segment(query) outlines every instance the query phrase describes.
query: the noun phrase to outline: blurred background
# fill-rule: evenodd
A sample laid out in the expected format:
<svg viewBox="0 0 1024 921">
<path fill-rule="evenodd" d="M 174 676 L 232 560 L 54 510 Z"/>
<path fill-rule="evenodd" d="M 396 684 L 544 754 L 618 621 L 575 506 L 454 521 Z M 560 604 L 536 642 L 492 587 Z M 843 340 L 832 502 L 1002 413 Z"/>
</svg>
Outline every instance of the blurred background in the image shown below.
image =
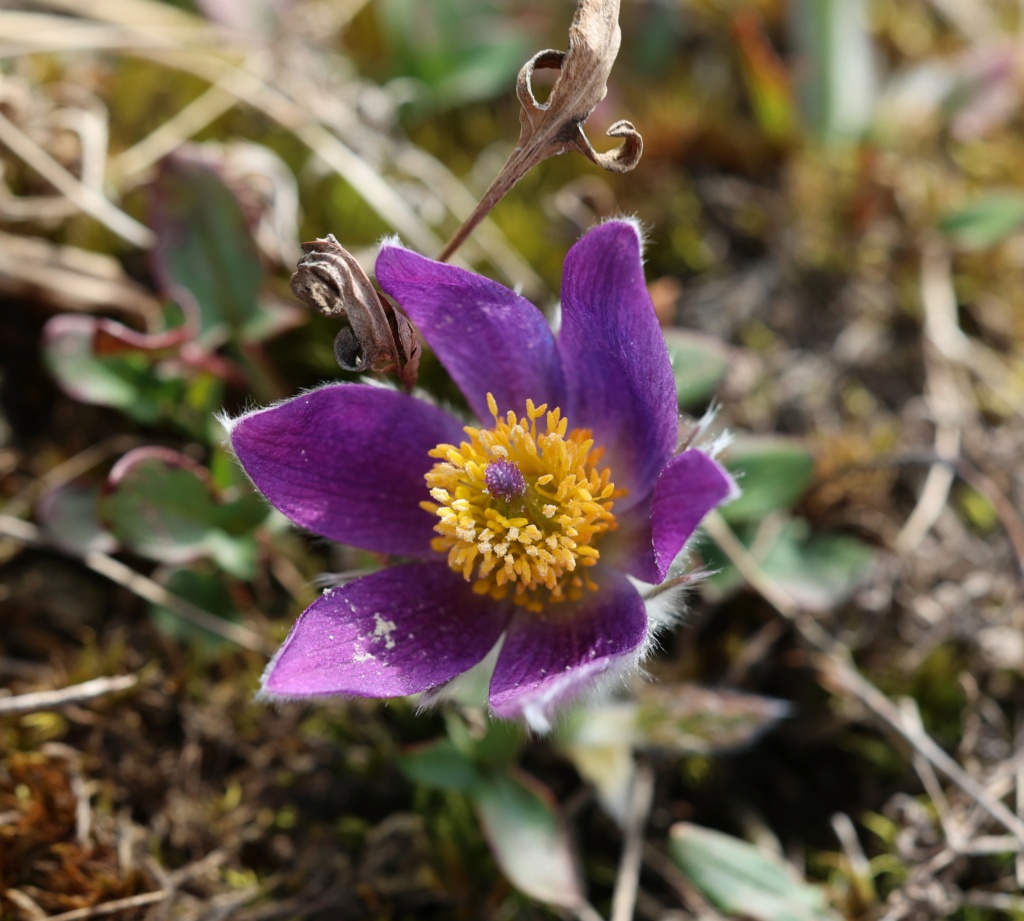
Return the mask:
<svg viewBox="0 0 1024 921">
<path fill-rule="evenodd" d="M 266 508 L 225 452 L 216 418 L 345 376 L 331 352 L 338 322 L 310 313 L 288 291 L 300 242 L 332 233 L 369 268 L 382 235 L 434 256 L 499 170 L 519 136 L 515 75 L 537 50 L 564 47 L 575 4 L 564 0 L 0 0 L 0 918 L 519 919 L 612 916 L 624 840 L 639 848 L 638 919 L 1023 919 L 1024 489 L 1024 3 L 1004 0 L 623 0 L 621 53 L 587 134 L 604 151 L 606 127 L 626 117 L 645 138 L 638 169 L 612 175 L 572 152 L 543 163 L 503 199 L 455 260 L 555 307 L 564 253 L 586 229 L 607 216 L 635 215 L 647 230 L 646 275 L 675 365 L 681 412 L 696 419 L 717 402 L 716 428 L 735 433 L 726 460 L 746 489 L 691 550 L 691 565 L 714 573 L 690 591 L 687 617 L 649 667 L 656 679 L 536 740 L 459 710 L 418 714 L 414 702 L 337 701 L 272 707 L 252 700 L 263 667 L 327 572 L 380 566 L 380 558 L 308 539 Z M 460 398 L 427 353 L 420 385 L 444 399 Z M 111 677 L 88 695 L 57 701 L 24 696 Z"/>
</svg>

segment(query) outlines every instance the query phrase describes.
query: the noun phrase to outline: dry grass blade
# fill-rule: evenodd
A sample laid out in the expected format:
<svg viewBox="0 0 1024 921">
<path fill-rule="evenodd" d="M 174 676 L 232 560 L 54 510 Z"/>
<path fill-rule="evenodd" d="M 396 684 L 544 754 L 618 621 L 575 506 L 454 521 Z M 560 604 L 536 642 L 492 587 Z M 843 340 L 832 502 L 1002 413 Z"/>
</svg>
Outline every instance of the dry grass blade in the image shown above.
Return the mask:
<svg viewBox="0 0 1024 921">
<path fill-rule="evenodd" d="M 146 249 L 154 243 L 155 236 L 149 229 L 119 209 L 96 190 L 85 185 L 65 169 L 0 112 L 0 143 L 30 166 L 79 208 L 105 225 L 114 233 L 133 244 Z"/>
<path fill-rule="evenodd" d="M 199 97 L 176 113 L 173 117 L 136 144 L 114 157 L 111 162 L 111 173 L 126 181 L 142 174 L 161 159 L 208 126 L 219 117 L 232 109 L 238 102 L 238 96 L 230 91 L 232 75 L 228 75 L 224 80 L 214 84 Z"/>
<path fill-rule="evenodd" d="M 439 239 L 387 180 L 363 158 L 311 115 L 309 111 L 278 88 L 271 85 L 255 73 L 237 68 L 233 64 L 206 54 L 185 49 L 166 50 L 136 49 L 132 53 L 201 77 L 231 93 L 240 100 L 284 127 L 351 184 L 371 207 L 411 245 L 425 252 L 435 249 L 440 245 Z"/>
<path fill-rule="evenodd" d="M 63 32 L 54 34 L 54 41 L 74 41 L 73 47 L 85 50 L 107 47 L 153 59 L 160 63 L 201 77 L 285 127 L 340 175 L 344 176 L 374 210 L 412 245 L 425 252 L 439 248 L 441 242 L 385 178 L 286 93 L 264 81 L 256 72 L 261 67 L 259 55 L 247 70 L 232 63 L 229 57 L 235 53 L 204 21 L 161 4 L 132 0 L 112 0 L 79 5 L 60 2 L 55 5 L 81 16 L 92 16 L 109 25 L 62 19 L 67 24 Z M 152 233 L 96 194 L 85 189 L 54 161 L 39 170 L 45 178 L 82 209 L 105 221 L 112 230 L 135 244 L 147 247 L 152 244 Z M 37 35 L 27 34 L 22 38 L 29 50 L 48 50 L 52 42 L 46 43 Z M 33 152 L 23 144 L 15 152 L 26 160 Z M 87 30 L 70 40 L 66 36 L 77 27 Z M 0 143 L 8 144 L 6 135 L 0 132 Z M 116 30 L 96 34 L 96 28 Z"/>
<path fill-rule="evenodd" d="M 157 0 L 44 0 L 43 5 L 72 15 L 130 27 L 138 26 L 148 31 L 165 33 L 169 30 L 190 30 L 196 35 L 207 35 L 210 31 L 207 23 L 196 15 Z"/>
<path fill-rule="evenodd" d="M 147 137 L 112 160 L 107 172 L 121 181 L 131 180 L 184 140 L 190 138 L 240 101 L 289 129 L 329 167 L 346 178 L 367 203 L 411 245 L 426 253 L 440 248 L 440 240 L 383 176 L 316 117 L 317 86 L 301 85 L 290 91 L 282 84 L 283 74 L 265 81 L 261 73 L 270 68 L 257 54 L 237 64 L 238 52 L 203 21 L 175 10 L 170 16 L 155 15 L 152 3 L 127 0 L 73 8 L 75 13 L 97 16 L 98 22 L 44 14 L 0 12 L 0 32 L 10 44 L 0 41 L 0 56 L 51 51 L 113 51 L 150 57 L 159 63 L 210 80 L 211 88 Z M 451 213 L 465 219 L 477 201 L 458 180 L 430 156 L 381 134 L 379 139 L 397 167 L 407 163 L 409 174 L 422 179 L 425 192 L 437 196 Z M 538 276 L 495 227 L 490 225 L 479 241 L 479 248 L 513 281 L 538 291 L 544 287 Z M 56 3 L 57 8 L 72 11 L 72 4 Z M 333 98 L 332 107 L 343 104 Z"/>
<path fill-rule="evenodd" d="M 162 890 L 109 901 L 85 908 L 73 910 L 56 915 L 48 915 L 45 921 L 87 921 L 92 918 L 103 917 L 157 904 L 164 901 L 169 897 L 169 893 Z"/>
<path fill-rule="evenodd" d="M 151 45 L 161 47 L 172 45 L 177 40 L 194 39 L 199 33 L 193 24 L 186 32 L 171 26 L 161 30 L 151 26 L 148 30 L 144 27 L 92 21 L 48 14 L 17 11 L 0 11 L 0 57 L 9 58 L 28 54 L 77 51 L 90 52 Z"/>
<path fill-rule="evenodd" d="M 138 678 L 134 675 L 103 677 L 58 690 L 28 693 L 9 697 L 0 697 L 0 716 L 20 715 L 47 710 L 51 710 L 96 699 L 129 689 L 137 684 Z"/>
<path fill-rule="evenodd" d="M 16 297 L 34 297 L 58 310 L 79 311 L 108 310 L 127 315 L 141 321 L 143 327 L 151 331 L 156 329 L 160 321 L 160 305 L 158 300 L 140 284 L 129 278 L 117 260 L 110 256 L 69 246 L 58 246 L 45 239 L 0 232 L 0 293 Z"/>
<path fill-rule="evenodd" d="M 832 691 L 861 703 L 889 729 L 895 732 L 923 758 L 973 799 L 980 807 L 1024 844 L 1024 822 L 973 778 L 922 729 L 907 725 L 897 706 L 857 671 L 831 637 L 791 599 L 781 587 L 775 584 L 734 534 L 718 513 L 712 513 L 705 521 L 704 527 L 744 578 L 781 614 L 791 621 L 806 641 L 821 653 L 815 658 L 823 683 Z"/>
<path fill-rule="evenodd" d="M 926 342 L 926 384 L 929 404 L 936 421 L 934 448 L 938 461 L 930 467 L 917 504 L 901 530 L 895 542 L 896 549 L 902 553 L 914 551 L 938 519 L 947 504 L 955 476 L 953 466 L 961 452 L 962 426 L 967 404 L 953 368 L 933 351 Z M 950 259 L 947 250 L 935 243 L 926 246 L 921 258 L 921 298 L 925 316 L 925 329 L 929 342 L 947 353 L 966 341 L 956 322 L 956 301 L 953 289 Z"/>
<path fill-rule="evenodd" d="M 652 806 L 654 794 L 654 773 L 649 765 L 639 765 L 634 776 L 628 820 L 625 830 L 625 840 L 613 895 L 610 921 L 631 921 L 636 907 L 643 853 L 644 829 Z"/>
<path fill-rule="evenodd" d="M 226 621 L 167 591 L 163 586 L 110 556 L 96 551 L 87 551 L 78 558 L 88 568 L 132 592 L 152 604 L 164 607 L 185 621 L 249 650 L 266 654 L 272 651 L 272 646 L 256 632 L 242 625 Z M 0 514 L 0 534 L 27 545 L 45 547 L 67 553 L 66 548 L 52 547 L 41 530 L 32 524 L 5 514 Z"/>
</svg>

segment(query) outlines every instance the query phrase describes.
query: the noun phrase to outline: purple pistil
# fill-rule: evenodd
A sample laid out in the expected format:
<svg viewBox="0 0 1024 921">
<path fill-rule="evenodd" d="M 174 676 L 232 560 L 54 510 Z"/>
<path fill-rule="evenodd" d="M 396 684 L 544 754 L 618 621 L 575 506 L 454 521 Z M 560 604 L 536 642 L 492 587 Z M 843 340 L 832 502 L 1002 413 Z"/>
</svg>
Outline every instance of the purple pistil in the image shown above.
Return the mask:
<svg viewBox="0 0 1024 921">
<path fill-rule="evenodd" d="M 522 498 L 526 494 L 527 484 L 516 462 L 501 458 L 489 464 L 485 471 L 485 480 L 490 494 L 510 503 L 514 499 Z"/>
</svg>

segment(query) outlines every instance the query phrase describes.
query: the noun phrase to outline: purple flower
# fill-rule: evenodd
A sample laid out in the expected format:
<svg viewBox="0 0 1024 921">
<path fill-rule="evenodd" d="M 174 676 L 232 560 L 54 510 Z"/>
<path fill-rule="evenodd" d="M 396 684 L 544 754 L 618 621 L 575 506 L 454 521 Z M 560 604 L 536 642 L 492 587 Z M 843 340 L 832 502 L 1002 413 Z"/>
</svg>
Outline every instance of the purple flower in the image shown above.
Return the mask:
<svg viewBox="0 0 1024 921">
<path fill-rule="evenodd" d="M 303 613 L 264 677 L 263 693 L 274 699 L 328 695 L 399 696 L 437 689 L 479 663 L 502 640 L 490 681 L 489 706 L 501 718 L 521 717 L 544 729 L 557 706 L 634 666 L 650 644 L 647 609 L 635 582 L 658 584 L 705 514 L 737 493 L 733 481 L 713 459 L 694 448 L 677 454 L 678 418 L 673 373 L 644 279 L 639 236 L 633 224 L 615 220 L 590 231 L 568 253 L 564 268 L 561 329 L 556 337 L 535 306 L 493 281 L 388 244 L 376 260 L 377 283 L 404 308 L 461 389 L 478 421 L 471 427 L 433 404 L 396 391 L 366 384 L 332 384 L 226 423 L 236 455 L 260 492 L 294 522 L 329 539 L 409 560 L 326 592 Z"/>
</svg>

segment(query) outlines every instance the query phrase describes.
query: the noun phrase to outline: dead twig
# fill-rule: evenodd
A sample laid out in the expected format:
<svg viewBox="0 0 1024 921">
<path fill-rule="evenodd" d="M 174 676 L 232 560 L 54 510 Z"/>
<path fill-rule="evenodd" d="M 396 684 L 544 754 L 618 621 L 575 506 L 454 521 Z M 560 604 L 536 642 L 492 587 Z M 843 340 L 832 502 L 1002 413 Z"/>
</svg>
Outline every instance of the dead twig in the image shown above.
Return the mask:
<svg viewBox="0 0 1024 921">
<path fill-rule="evenodd" d="M 411 245 L 426 253 L 440 246 L 440 240 L 410 206 L 394 186 L 362 157 L 283 91 L 269 84 L 254 71 L 260 65 L 254 62 L 251 70 L 243 70 L 227 61 L 187 49 L 140 48 L 124 51 L 201 77 L 218 86 L 288 130 L 338 174 L 344 177 L 368 204 Z"/>
<path fill-rule="evenodd" d="M 978 806 L 1007 829 L 1024 845 L 1024 822 L 957 763 L 920 727 L 908 726 L 898 707 L 860 673 L 837 644 L 782 588 L 772 581 L 718 513 L 713 513 L 705 519 L 704 527 L 744 578 L 781 614 L 792 622 L 805 641 L 818 651 L 815 661 L 823 683 L 834 692 L 858 701 L 889 729 L 901 737 L 911 748 L 976 802 Z"/>
<path fill-rule="evenodd" d="M 1014 503 L 996 484 L 990 476 L 966 460 L 961 459 L 956 468 L 959 476 L 971 487 L 987 499 L 991 504 L 1012 546 L 1020 572 L 1024 576 L 1024 520 Z"/>
<path fill-rule="evenodd" d="M 817 664 L 828 687 L 853 697 L 868 708 L 873 714 L 899 735 L 919 754 L 975 801 L 977 805 L 1014 835 L 1024 847 L 1024 822 L 972 777 L 931 738 L 924 730 L 906 726 L 897 707 L 854 668 L 835 655 L 818 656 Z"/>
<path fill-rule="evenodd" d="M 153 244 L 156 238 L 152 231 L 119 209 L 95 189 L 91 188 L 70 173 L 4 115 L 0 112 L 0 143 L 37 172 L 78 208 L 96 219 L 114 233 L 133 245 L 148 249 Z"/>
<path fill-rule="evenodd" d="M 924 311 L 926 387 L 928 404 L 936 423 L 934 450 L 940 460 L 930 467 L 917 503 L 894 542 L 900 553 L 914 552 L 946 507 L 955 476 L 953 467 L 960 455 L 966 402 L 948 356 L 965 354 L 970 348 L 957 322 L 950 255 L 946 246 L 931 241 L 925 244 L 921 257 L 921 300 Z"/>
<path fill-rule="evenodd" d="M 640 764 L 634 774 L 623 848 L 613 894 L 610 921 L 630 921 L 633 917 L 637 899 L 643 854 L 644 830 L 652 806 L 654 791 L 654 773 L 649 765 Z"/>
<path fill-rule="evenodd" d="M 228 622 L 169 592 L 163 586 L 110 556 L 98 551 L 88 551 L 75 555 L 66 548 L 55 545 L 47 540 L 42 530 L 31 523 L 0 513 L 0 534 L 29 545 L 43 547 L 74 556 L 90 569 L 127 589 L 152 604 L 164 607 L 183 620 L 249 650 L 265 654 L 272 652 L 270 644 L 256 632 L 242 625 Z"/>
<path fill-rule="evenodd" d="M 28 895 L 17 889 L 10 888 L 3 892 L 4 897 L 15 904 L 32 921 L 48 921 L 48 917 L 45 911 Z"/>
<path fill-rule="evenodd" d="M 136 685 L 139 678 L 135 675 L 125 675 L 98 678 L 58 690 L 35 692 L 0 698 L 0 716 L 10 716 L 57 709 L 66 706 L 81 703 L 126 690 Z"/>
<path fill-rule="evenodd" d="M 156 891 L 109 901 L 85 908 L 73 910 L 56 915 L 47 916 L 45 921 L 87 921 L 91 919 L 156 904 L 165 900 L 169 895 L 168 891 L 158 890 Z"/>
<path fill-rule="evenodd" d="M 57 465 L 32 481 L 9 500 L 4 507 L 4 512 L 8 517 L 16 518 L 28 512 L 35 500 L 40 496 L 64 486 L 110 458 L 121 455 L 145 443 L 143 439 L 132 435 L 115 435 L 87 448 Z"/>
</svg>

